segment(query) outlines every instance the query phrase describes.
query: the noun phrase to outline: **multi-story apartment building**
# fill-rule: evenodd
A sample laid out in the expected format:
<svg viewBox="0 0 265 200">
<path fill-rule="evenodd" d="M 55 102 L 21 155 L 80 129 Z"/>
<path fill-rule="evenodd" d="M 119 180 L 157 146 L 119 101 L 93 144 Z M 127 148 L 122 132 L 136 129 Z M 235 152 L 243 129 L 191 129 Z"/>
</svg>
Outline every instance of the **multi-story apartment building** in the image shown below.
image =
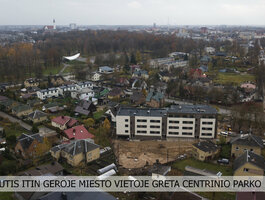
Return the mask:
<svg viewBox="0 0 265 200">
<path fill-rule="evenodd" d="M 116 119 L 116 132 L 117 136 L 123 136 L 131 138 L 155 138 L 159 139 L 174 138 L 192 138 L 211 139 L 216 137 L 217 125 L 217 112 L 215 108 L 205 105 L 182 105 L 180 106 L 173 106 L 169 108 L 156 109 L 152 108 L 146 108 L 142 109 L 134 108 L 120 108 L 117 114 Z"/>
</svg>

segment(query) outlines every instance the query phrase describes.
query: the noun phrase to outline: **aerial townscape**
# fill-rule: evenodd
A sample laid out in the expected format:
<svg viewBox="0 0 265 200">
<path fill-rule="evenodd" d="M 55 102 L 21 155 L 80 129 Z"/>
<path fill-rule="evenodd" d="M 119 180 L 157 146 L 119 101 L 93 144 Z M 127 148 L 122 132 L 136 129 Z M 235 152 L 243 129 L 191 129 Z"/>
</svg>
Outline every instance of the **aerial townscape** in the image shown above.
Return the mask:
<svg viewBox="0 0 265 200">
<path fill-rule="evenodd" d="M 84 25 L 73 23 L 66 25 L 57 24 L 55 18 L 45 25 L 0 25 L 0 176 L 97 176 L 100 180 L 113 176 L 147 176 L 265 176 L 265 30 L 265 26 L 213 25 L 159 25 L 155 23 L 151 25 Z M 99 192 L 0 192 L 0 200 L 70 200 L 74 199 L 109 200 L 143 200 L 201 200 L 205 199 L 224 200 L 265 200 L 265 192 L 201 192 L 197 193 L 187 190 L 180 192 Z"/>
</svg>

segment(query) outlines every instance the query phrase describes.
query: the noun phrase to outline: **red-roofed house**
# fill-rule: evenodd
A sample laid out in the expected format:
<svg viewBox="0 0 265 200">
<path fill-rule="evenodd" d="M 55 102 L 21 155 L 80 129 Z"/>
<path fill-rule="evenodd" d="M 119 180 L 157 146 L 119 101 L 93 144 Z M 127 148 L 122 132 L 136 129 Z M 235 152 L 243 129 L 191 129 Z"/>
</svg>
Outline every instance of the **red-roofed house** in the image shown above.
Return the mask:
<svg viewBox="0 0 265 200">
<path fill-rule="evenodd" d="M 203 78 L 207 77 L 203 72 L 202 70 L 197 68 L 198 69 L 191 69 L 189 73 L 190 78 L 194 79 Z"/>
<path fill-rule="evenodd" d="M 73 127 L 75 124 L 76 126 L 77 120 L 72 118 L 68 116 L 59 116 L 53 119 L 52 120 L 52 126 L 56 127 L 62 130 L 66 130 L 65 129 Z"/>
<path fill-rule="evenodd" d="M 86 139 L 90 138 L 88 139 L 93 139 L 94 137 L 94 135 L 88 132 L 86 128 L 82 125 L 78 125 L 78 126 L 73 127 L 66 130 L 65 131 L 64 129 L 65 139 L 70 140 L 75 140 Z"/>
</svg>

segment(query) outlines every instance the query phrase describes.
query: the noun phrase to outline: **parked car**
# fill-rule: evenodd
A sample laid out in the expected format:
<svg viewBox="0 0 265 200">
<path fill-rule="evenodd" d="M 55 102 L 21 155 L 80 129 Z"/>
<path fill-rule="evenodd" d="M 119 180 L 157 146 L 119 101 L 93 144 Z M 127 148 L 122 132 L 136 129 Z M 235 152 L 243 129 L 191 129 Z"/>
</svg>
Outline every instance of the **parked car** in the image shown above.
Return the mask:
<svg viewBox="0 0 265 200">
<path fill-rule="evenodd" d="M 223 158 L 216 161 L 220 164 L 229 164 L 229 160 L 225 158 Z"/>
</svg>

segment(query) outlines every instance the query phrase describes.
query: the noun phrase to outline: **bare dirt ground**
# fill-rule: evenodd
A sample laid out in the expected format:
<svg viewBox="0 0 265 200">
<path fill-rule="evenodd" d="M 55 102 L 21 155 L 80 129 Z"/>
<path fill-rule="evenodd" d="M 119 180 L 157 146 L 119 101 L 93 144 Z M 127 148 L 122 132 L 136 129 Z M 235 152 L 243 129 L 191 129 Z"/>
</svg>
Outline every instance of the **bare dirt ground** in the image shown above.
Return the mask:
<svg viewBox="0 0 265 200">
<path fill-rule="evenodd" d="M 176 160 L 180 155 L 185 154 L 189 154 L 191 150 L 191 145 L 196 141 L 192 140 L 187 140 L 165 141 L 128 141 L 114 140 L 114 151 L 119 164 L 120 165 L 125 168 L 141 168 L 148 164 L 151 165 L 157 161 L 158 159 L 161 164 Z"/>
</svg>

